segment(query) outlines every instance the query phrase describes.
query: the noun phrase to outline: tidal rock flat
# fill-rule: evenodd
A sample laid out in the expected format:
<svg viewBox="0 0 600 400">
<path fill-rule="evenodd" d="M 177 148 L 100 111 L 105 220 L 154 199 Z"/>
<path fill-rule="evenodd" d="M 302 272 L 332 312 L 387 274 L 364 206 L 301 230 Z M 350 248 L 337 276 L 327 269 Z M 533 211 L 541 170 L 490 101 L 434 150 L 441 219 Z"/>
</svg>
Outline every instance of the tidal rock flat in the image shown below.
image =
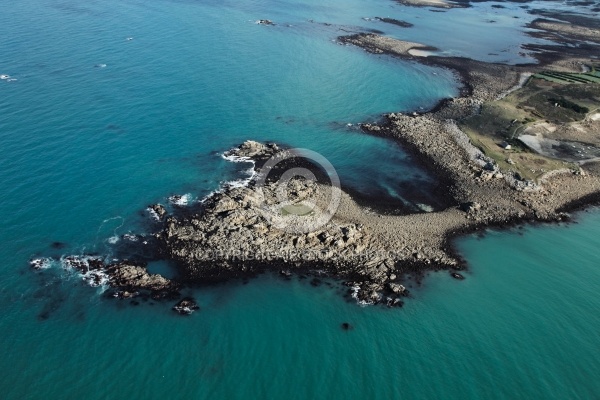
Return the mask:
<svg viewBox="0 0 600 400">
<path fill-rule="evenodd" d="M 357 45 L 372 53 L 378 54 L 389 53 L 408 56 L 411 49 L 431 50 L 435 48 L 418 43 L 408 41 L 404 41 L 391 38 L 372 33 L 361 33 L 353 35 L 339 37 L 340 42 Z"/>
</svg>

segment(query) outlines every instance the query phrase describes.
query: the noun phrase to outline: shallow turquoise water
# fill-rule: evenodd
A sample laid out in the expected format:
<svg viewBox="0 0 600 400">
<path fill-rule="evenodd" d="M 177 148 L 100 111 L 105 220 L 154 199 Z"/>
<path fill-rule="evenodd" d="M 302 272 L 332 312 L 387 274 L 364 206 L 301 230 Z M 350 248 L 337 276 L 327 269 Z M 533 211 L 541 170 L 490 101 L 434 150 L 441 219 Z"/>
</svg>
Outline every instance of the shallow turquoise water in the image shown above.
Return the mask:
<svg viewBox="0 0 600 400">
<path fill-rule="evenodd" d="M 83 286 L 79 278 L 57 270 L 34 273 L 26 264 L 31 256 L 108 250 L 108 237 L 144 229 L 143 207 L 175 193 L 203 197 L 224 181 L 244 177 L 240 166 L 227 163 L 217 154 L 247 139 L 272 140 L 321 152 L 334 164 L 344 183 L 365 194 L 402 197 L 408 182 L 426 188 L 435 183 L 395 144 L 348 129 L 345 124 L 373 120 L 382 112 L 427 109 L 440 99 L 458 94 L 457 83 L 450 72 L 376 56 L 332 42 L 338 34 L 363 28 L 380 29 L 391 35 L 438 46 L 450 52 L 482 59 L 527 62 L 517 47 L 525 38 L 520 27 L 530 17 L 516 6 L 500 16 L 487 5 L 442 14 L 398 6 L 388 0 L 316 2 L 133 1 L 26 0 L 15 4 L 0 0 L 0 74 L 10 74 L 18 81 L 0 83 L 0 205 L 1 271 L 0 290 L 2 346 L 0 390 L 3 398 L 158 398 L 170 396 L 203 398 L 410 397 L 479 398 L 592 398 L 600 389 L 593 376 L 597 375 L 598 287 L 598 212 L 583 215 L 581 225 L 528 228 L 524 237 L 514 232 L 488 234 L 488 238 L 460 241 L 460 247 L 473 268 L 466 281 L 457 283 L 444 274 L 433 274 L 400 311 L 361 307 L 345 302 L 336 290 L 264 277 L 247 285 L 235 284 L 195 291 L 203 310 L 190 318 L 178 318 L 164 305 L 134 307 L 102 299 L 96 290 Z M 386 15 L 416 23 L 410 30 L 362 19 Z M 277 21 L 275 28 L 253 24 L 259 17 Z M 53 241 L 66 242 L 66 249 L 50 249 Z M 342 321 L 355 325 L 350 332 L 339 329 Z M 467 41 L 469 35 L 478 36 L 477 46 Z M 493 13 L 497 23 L 486 22 Z"/>
<path fill-rule="evenodd" d="M 580 224 L 539 227 L 500 233 L 491 231 L 483 240 L 473 237 L 458 242 L 460 250 L 469 258 L 471 269 L 465 281 L 454 281 L 446 273 L 432 274 L 401 310 L 358 306 L 344 301 L 336 289 L 315 288 L 306 283 L 263 277 L 246 285 L 233 284 L 196 292 L 203 309 L 189 318 L 178 317 L 161 305 L 132 307 L 94 297 L 74 279 L 57 281 L 43 289 L 3 290 L 2 307 L 10 312 L 2 317 L 4 340 L 0 389 L 6 398 L 36 398 L 43 392 L 46 398 L 118 398 L 129 397 L 162 398 L 177 395 L 189 398 L 383 398 L 542 398 L 593 399 L 598 392 L 598 346 L 600 270 L 598 258 L 600 211 L 579 215 Z M 55 302 L 58 308 L 47 321 L 37 321 L 35 313 Z M 349 322 L 354 328 L 346 332 L 339 327 L 342 322 Z"/>
</svg>

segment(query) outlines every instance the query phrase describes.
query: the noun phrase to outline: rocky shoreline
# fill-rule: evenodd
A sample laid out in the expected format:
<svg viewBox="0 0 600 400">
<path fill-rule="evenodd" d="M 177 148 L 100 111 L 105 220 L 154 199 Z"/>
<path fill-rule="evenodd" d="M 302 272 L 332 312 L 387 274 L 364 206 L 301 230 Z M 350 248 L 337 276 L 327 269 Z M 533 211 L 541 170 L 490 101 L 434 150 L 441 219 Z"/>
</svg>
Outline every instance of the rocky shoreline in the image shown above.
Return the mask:
<svg viewBox="0 0 600 400">
<path fill-rule="evenodd" d="M 363 124 L 362 129 L 367 133 L 397 140 L 442 180 L 442 186 L 455 205 L 439 212 L 404 215 L 375 215 L 367 213 L 347 194 L 343 193 L 338 211 L 330 223 L 321 230 L 305 234 L 292 234 L 271 229 L 261 218 L 254 187 L 237 188 L 215 196 L 202 214 L 188 219 L 167 218 L 167 228 L 156 238 L 163 240 L 171 258 L 182 264 L 190 280 L 225 279 L 263 270 L 279 270 L 283 275 L 308 269 L 320 269 L 328 275 L 346 280 L 351 296 L 364 303 L 401 304 L 406 291 L 404 281 L 408 272 L 444 269 L 449 270 L 453 277 L 460 279 L 464 263 L 452 248 L 452 240 L 457 236 L 492 226 L 505 226 L 528 221 L 560 221 L 568 218 L 566 212 L 581 204 L 581 199 L 596 201 L 600 192 L 600 175 L 581 169 L 566 170 L 547 177 L 543 183 L 530 182 L 500 171 L 495 163 L 472 146 L 454 122 L 473 114 L 484 101 L 497 98 L 518 84 L 522 72 L 531 71 L 531 66 L 506 66 L 456 58 L 426 57 L 428 63 L 456 70 L 468 85 L 460 98 L 446 100 L 430 113 L 405 115 L 398 113 L 387 114 L 381 124 Z M 388 53 L 407 58 L 415 58 L 407 52 L 416 45 L 368 33 L 339 39 L 360 46 L 373 53 Z M 293 191 L 322 198 L 327 186 L 319 183 L 311 185 L 306 182 L 294 181 Z M 237 150 L 239 157 L 255 157 L 262 154 L 264 145 L 254 142 L 247 142 Z M 270 256 L 263 259 L 256 259 L 257 254 Z M 246 151 L 252 147 L 252 156 Z"/>
<path fill-rule="evenodd" d="M 370 34 L 358 34 L 339 38 L 340 42 L 353 44 L 375 54 L 387 54 L 455 70 L 466 85 L 460 97 L 445 100 L 428 113 L 389 113 L 377 124 L 361 124 L 364 133 L 396 140 L 416 158 L 420 164 L 438 177 L 440 184 L 435 193 L 447 197 L 449 206 L 442 210 L 401 215 L 378 214 L 364 208 L 335 184 L 328 170 L 310 157 L 276 145 L 248 141 L 224 154 L 226 159 L 253 163 L 255 174 L 245 187 L 227 187 L 204 200 L 196 210 L 182 214 L 170 214 L 164 206 L 158 204 L 148 207 L 159 227 L 152 237 L 161 258 L 174 261 L 178 266 L 179 278 L 170 280 L 148 272 L 144 264 L 121 261 L 107 263 L 103 260 L 70 261 L 70 266 L 84 274 L 92 274 L 113 288 L 115 297 L 132 298 L 145 291 L 155 298 L 180 299 L 173 310 L 186 315 L 198 308 L 193 299 L 181 298 L 179 290 L 183 285 L 224 281 L 229 279 L 249 277 L 264 271 L 276 272 L 284 277 L 309 272 L 316 275 L 333 277 L 346 283 L 348 295 L 363 304 L 383 304 L 400 307 L 408 293 L 406 282 L 409 275 L 418 275 L 431 270 L 448 270 L 452 277 L 461 280 L 465 263 L 453 248 L 452 241 L 458 236 L 493 226 L 503 227 L 528 221 L 560 221 L 569 217 L 566 212 L 598 200 L 600 196 L 600 168 L 594 163 L 578 168 L 556 172 L 535 183 L 499 169 L 496 163 L 472 145 L 455 122 L 477 113 L 484 101 L 496 99 L 517 85 L 523 72 L 534 72 L 543 66 L 510 66 L 486 63 L 467 59 L 435 56 L 417 57 L 410 53 L 411 48 L 432 49 L 426 46 Z M 564 69 L 581 61 L 569 58 L 542 67 Z M 286 175 L 292 171 L 305 170 L 313 179 Z M 333 201 L 335 212 L 328 212 Z"/>
<path fill-rule="evenodd" d="M 408 293 L 404 284 L 408 275 L 418 275 L 431 270 L 447 269 L 453 278 L 462 279 L 460 272 L 466 266 L 452 247 L 452 240 L 457 236 L 493 226 L 506 226 L 527 221 L 559 221 L 569 217 L 563 213 L 573 207 L 584 196 L 596 196 L 600 191 L 600 178 L 574 171 L 552 177 L 545 187 L 520 185 L 504 177 L 489 161 L 477 155 L 469 155 L 456 138 L 450 122 L 436 121 L 434 113 L 417 116 L 388 115 L 386 124 L 362 126 L 366 132 L 395 138 L 411 149 L 446 177 L 448 195 L 455 199 L 456 205 L 440 212 L 400 215 L 380 215 L 366 212 L 347 194 L 342 192 L 339 208 L 330 222 L 318 229 L 307 232 L 286 232 L 265 218 L 263 212 L 264 204 L 277 204 L 275 193 L 277 185 L 263 187 L 261 196 L 256 186 L 229 188 L 208 198 L 199 213 L 185 217 L 163 214 L 164 228 L 154 236 L 165 252 L 164 257 L 177 262 L 180 267 L 180 283 L 209 283 L 253 276 L 264 271 L 276 272 L 285 277 L 295 274 L 311 273 L 344 280 L 350 296 L 363 304 L 384 304 L 399 307 Z M 291 179 L 289 186 L 294 201 L 310 198 L 327 201 L 330 186 L 317 182 Z M 275 154 L 274 146 L 248 141 L 228 155 L 253 160 L 258 163 Z M 556 185 L 568 185 L 565 193 Z"/>
</svg>

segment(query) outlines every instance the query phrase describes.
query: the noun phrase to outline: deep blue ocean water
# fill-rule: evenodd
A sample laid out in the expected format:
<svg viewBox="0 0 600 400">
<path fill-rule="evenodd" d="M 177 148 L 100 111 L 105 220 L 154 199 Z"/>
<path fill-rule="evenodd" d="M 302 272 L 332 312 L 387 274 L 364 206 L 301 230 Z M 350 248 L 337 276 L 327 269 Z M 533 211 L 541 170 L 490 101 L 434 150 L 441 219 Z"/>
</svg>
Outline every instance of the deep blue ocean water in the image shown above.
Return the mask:
<svg viewBox="0 0 600 400">
<path fill-rule="evenodd" d="M 451 72 L 373 55 L 334 42 L 338 35 L 374 28 L 396 37 L 437 46 L 446 53 L 509 63 L 533 61 L 518 46 L 528 40 L 522 26 L 533 18 L 517 5 L 495 10 L 490 3 L 444 13 L 400 6 L 389 0 L 246 2 L 184 0 L 29 0 L 17 2 L 0 1 L 0 72 L 17 80 L 0 80 L 0 223 L 1 398 L 304 398 L 597 398 L 600 393 L 598 352 L 600 328 L 598 210 L 577 215 L 578 224 L 533 227 L 463 239 L 457 244 L 471 266 L 466 280 L 458 283 L 442 273 L 429 276 L 401 311 L 347 304 L 337 289 L 317 288 L 296 280 L 285 282 L 266 275 L 245 285 L 236 283 L 193 291 L 203 309 L 189 318 L 178 317 L 164 304 L 134 306 L 101 298 L 100 290 L 84 286 L 79 277 L 56 269 L 34 273 L 26 262 L 33 256 L 109 252 L 111 236 L 146 230 L 144 207 L 178 193 L 201 198 L 229 180 L 243 178 L 246 166 L 227 163 L 218 154 L 247 139 L 268 140 L 318 151 L 331 161 L 345 185 L 363 193 L 401 200 L 408 184 L 426 189 L 436 183 L 400 148 L 391 142 L 362 134 L 348 125 L 377 119 L 381 112 L 427 110 L 440 99 L 458 94 L 459 85 Z M 371 20 L 375 16 L 400 18 L 416 25 L 407 30 Z M 254 20 L 271 18 L 277 26 L 255 25 Z M 530 2 L 537 5 L 567 8 L 561 3 Z M 61 250 L 50 247 L 56 240 L 67 244 Z M 343 332 L 340 323 L 349 322 L 354 328 Z"/>
</svg>

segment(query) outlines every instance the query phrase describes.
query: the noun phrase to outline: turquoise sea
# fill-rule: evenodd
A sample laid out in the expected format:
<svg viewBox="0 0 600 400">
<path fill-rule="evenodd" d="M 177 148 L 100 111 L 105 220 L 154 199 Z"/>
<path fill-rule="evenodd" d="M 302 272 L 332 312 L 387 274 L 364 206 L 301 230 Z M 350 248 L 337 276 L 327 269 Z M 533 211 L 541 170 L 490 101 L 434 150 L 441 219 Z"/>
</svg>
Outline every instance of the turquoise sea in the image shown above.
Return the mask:
<svg viewBox="0 0 600 400">
<path fill-rule="evenodd" d="M 229 0 L 0 0 L 0 72 L 12 78 L 0 80 L 0 273 L 0 399 L 240 398 L 289 399 L 321 398 L 536 399 L 594 399 L 600 397 L 600 253 L 600 209 L 576 214 L 572 224 L 529 226 L 464 238 L 455 243 L 470 265 L 466 280 L 458 282 L 443 273 L 431 273 L 401 309 L 362 307 L 344 300 L 336 283 L 316 288 L 301 280 L 284 281 L 270 276 L 190 291 L 202 308 L 187 319 L 174 314 L 165 303 L 133 305 L 104 298 L 100 289 L 87 287 L 78 276 L 56 268 L 36 272 L 27 265 L 30 257 L 112 251 L 114 238 L 129 232 L 146 232 L 145 207 L 179 193 L 200 199 L 226 181 L 243 178 L 247 166 L 225 162 L 218 154 L 250 138 L 317 150 L 335 166 L 344 185 L 360 193 L 401 203 L 408 191 L 428 192 L 436 183 L 397 144 L 365 135 L 348 125 L 377 119 L 381 112 L 427 110 L 443 98 L 457 95 L 461 87 L 451 72 L 375 55 L 335 43 L 336 36 L 374 28 L 392 36 L 437 46 L 446 53 L 499 62 L 518 63 L 534 61 L 518 46 L 535 40 L 526 36 L 523 24 L 533 19 L 519 4 L 505 3 L 503 10 L 486 3 L 442 13 L 402 6 L 390 0 L 299 0 L 238 2 Z M 375 16 L 401 19 L 415 24 L 409 30 L 373 20 Z M 561 2 L 528 2 L 528 6 L 570 10 L 579 7 Z M 277 26 L 256 25 L 256 19 L 272 19 Z M 156 263 L 153 270 L 169 271 L 170 266 Z M 347 332 L 339 326 L 346 321 L 353 326 Z"/>
</svg>

